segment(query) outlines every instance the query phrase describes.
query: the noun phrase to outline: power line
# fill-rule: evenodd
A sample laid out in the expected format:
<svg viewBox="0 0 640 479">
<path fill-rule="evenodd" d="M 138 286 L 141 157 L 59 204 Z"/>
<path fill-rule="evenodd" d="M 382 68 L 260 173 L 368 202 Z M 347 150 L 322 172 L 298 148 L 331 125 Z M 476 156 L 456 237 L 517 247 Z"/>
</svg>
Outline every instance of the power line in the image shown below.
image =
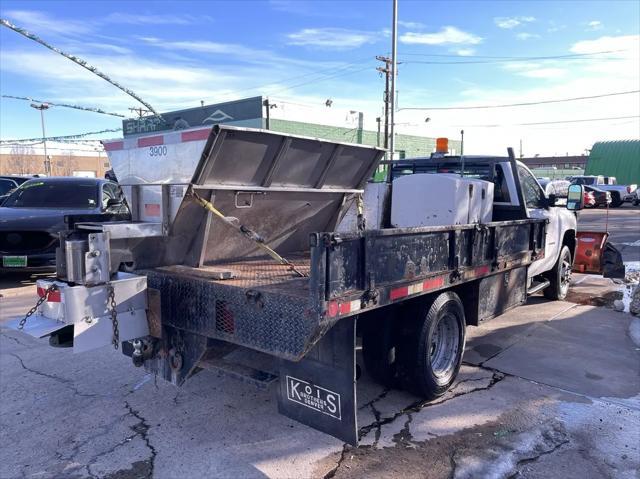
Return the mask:
<svg viewBox="0 0 640 479">
<path fill-rule="evenodd" d="M 565 59 L 589 57 L 595 55 L 617 53 L 628 51 L 621 48 L 621 50 L 611 50 L 588 53 L 582 53 L 558 55 L 546 56 L 498 56 L 474 55 L 471 57 L 481 59 L 495 59 L 519 61 L 539 60 L 560 59 Z M 438 54 L 416 53 L 403 53 L 403 55 L 412 56 L 437 57 L 446 58 L 460 58 L 460 55 L 448 54 Z M 601 58 L 592 58 L 596 60 Z"/>
<path fill-rule="evenodd" d="M 327 80 L 360 72 L 366 70 L 370 69 L 370 66 L 367 66 L 359 69 L 343 72 L 317 79 L 312 80 L 289 86 L 287 86 L 281 89 L 271 93 L 272 94 L 278 93 L 284 91 L 296 88 L 310 84 Z"/>
<path fill-rule="evenodd" d="M 305 73 L 303 74 L 288 78 L 285 84 L 291 81 L 314 75 L 319 75 L 325 72 L 338 72 L 342 70 L 348 70 L 350 67 L 371 61 L 371 57 L 367 56 L 349 63 L 336 67 L 330 67 Z M 227 94 L 229 95 L 236 95 L 254 90 L 264 89 L 273 84 L 282 84 L 282 82 L 270 82 L 272 83 L 258 85 L 240 90 L 235 90 Z M 321 77 L 316 80 L 321 81 L 325 78 Z"/>
<path fill-rule="evenodd" d="M 82 133 L 81 134 L 67 135 L 51 137 L 46 137 L 45 140 L 49 140 L 53 141 L 64 140 L 69 139 L 82 138 L 86 136 L 100 134 L 104 133 L 117 132 L 122 131 L 122 128 L 117 128 L 113 129 L 107 129 L 99 131 Z M 0 144 L 14 143 L 19 142 L 32 142 L 37 141 L 41 143 L 42 137 L 37 138 L 18 139 L 4 140 L 0 140 Z M 83 141 L 89 141 L 88 139 Z"/>
<path fill-rule="evenodd" d="M 616 92 L 604 94 L 569 98 L 553 100 L 543 100 L 532 102 L 526 102 L 509 104 L 495 105 L 470 106 L 448 107 L 407 107 L 398 109 L 398 111 L 405 110 L 461 110 L 484 109 L 504 108 L 513 107 L 529 106 L 545 104 L 566 102 L 586 100 L 600 98 L 639 93 L 640 90 L 631 90 L 633 91 Z"/>
<path fill-rule="evenodd" d="M 58 103 L 47 101 L 38 100 L 28 97 L 24 97 L 2 94 L 2 98 L 16 99 L 19 100 L 30 101 L 38 103 L 45 103 L 49 105 L 86 111 L 119 117 L 125 118 L 125 115 L 105 111 L 101 109 L 92 107 L 86 107 L 77 105 Z"/>
<path fill-rule="evenodd" d="M 132 97 L 138 101 L 151 111 L 162 120 L 162 116 L 149 104 L 139 97 L 136 93 L 129 89 L 128 89 L 79 57 L 65 52 L 39 38 L 38 36 L 24 29 L 13 24 L 5 19 L 0 19 L 0 24 L 40 44 L 54 52 L 59 54 L 70 60 L 98 76 Z"/>
<path fill-rule="evenodd" d="M 519 126 L 532 126 L 536 125 L 559 124 L 573 123 L 590 122 L 625 119 L 640 118 L 640 115 L 634 115 L 630 116 L 626 116 L 610 117 L 602 118 L 582 119 L 562 120 L 558 121 L 538 122 L 533 122 L 513 124 L 503 125 L 499 124 L 483 125 L 455 125 L 455 127 L 492 128 L 498 127 Z"/>
</svg>

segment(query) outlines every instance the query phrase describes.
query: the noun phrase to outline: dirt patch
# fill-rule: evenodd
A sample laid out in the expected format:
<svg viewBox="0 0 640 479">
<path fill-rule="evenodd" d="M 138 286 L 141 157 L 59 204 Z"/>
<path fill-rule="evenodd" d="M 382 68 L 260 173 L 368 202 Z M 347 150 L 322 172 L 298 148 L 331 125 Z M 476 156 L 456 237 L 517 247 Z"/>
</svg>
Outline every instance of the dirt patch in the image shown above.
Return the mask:
<svg viewBox="0 0 640 479">
<path fill-rule="evenodd" d="M 518 474 L 519 468 L 566 447 L 569 442 L 569 436 L 560 422 L 552 420 L 536 425 L 525 419 L 522 411 L 513 411 L 502 416 L 498 420 L 476 427 L 467 429 L 452 435 L 438 437 L 422 442 L 413 442 L 410 432 L 411 414 L 407 414 L 404 428 L 394 436 L 395 447 L 379 449 L 369 446 L 354 448 L 346 445 L 341 453 L 332 457 L 333 464 L 338 464 L 325 475 L 325 479 L 402 477 L 403 479 L 424 478 L 434 479 L 484 477 L 507 477 Z"/>
<path fill-rule="evenodd" d="M 621 300 L 623 296 L 622 292 L 617 290 L 607 291 L 603 293 L 585 292 L 580 292 L 570 289 L 565 301 L 567 301 L 582 305 L 594 306 L 612 308 L 615 300 Z"/>
</svg>

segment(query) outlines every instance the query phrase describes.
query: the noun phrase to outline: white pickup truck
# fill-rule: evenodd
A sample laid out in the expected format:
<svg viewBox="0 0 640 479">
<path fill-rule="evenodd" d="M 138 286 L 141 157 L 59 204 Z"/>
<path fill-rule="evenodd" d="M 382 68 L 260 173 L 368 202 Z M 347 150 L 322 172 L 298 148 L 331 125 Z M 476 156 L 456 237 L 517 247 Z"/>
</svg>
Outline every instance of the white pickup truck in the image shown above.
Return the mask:
<svg viewBox="0 0 640 479">
<path fill-rule="evenodd" d="M 577 223 L 576 213 L 566 208 L 565 204 L 556 205 L 556 198 L 554 194 L 547 195 L 534 175 L 525 164 L 513 159 L 484 156 L 464 156 L 464 176 L 494 182 L 493 221 L 515 220 L 528 218 L 548 220 L 544 256 L 531 264 L 528 269 L 529 293 L 542 290 L 546 298 L 553 299 L 564 299 L 568 292 L 572 264 L 575 256 Z M 457 156 L 444 156 L 439 159 L 433 157 L 408 160 L 394 161 L 392 165 L 392 179 L 408 174 L 435 173 L 460 173 L 461 158 Z M 515 164 L 517 171 L 513 172 Z"/>
<path fill-rule="evenodd" d="M 595 175 L 586 175 L 584 176 L 575 176 L 571 178 L 572 184 L 586 185 L 595 187 L 604 191 L 608 191 L 611 193 L 612 199 L 611 207 L 619 207 L 625 202 L 633 202 L 636 196 L 637 184 L 623 185 L 617 184 L 617 179 L 611 176 Z"/>
</svg>

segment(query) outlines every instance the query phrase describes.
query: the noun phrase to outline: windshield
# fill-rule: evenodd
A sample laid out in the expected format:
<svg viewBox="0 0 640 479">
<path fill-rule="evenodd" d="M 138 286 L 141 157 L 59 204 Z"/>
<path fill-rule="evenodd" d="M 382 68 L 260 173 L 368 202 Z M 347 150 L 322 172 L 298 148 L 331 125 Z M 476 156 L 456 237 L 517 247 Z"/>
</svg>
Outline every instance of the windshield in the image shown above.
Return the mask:
<svg viewBox="0 0 640 479">
<path fill-rule="evenodd" d="M 0 178 L 0 195 L 5 195 L 7 194 L 16 187 L 15 183 L 11 180 L 5 179 Z"/>
<path fill-rule="evenodd" d="M 582 185 L 591 185 L 595 184 L 595 177 L 574 177 L 572 181 L 573 184 Z"/>
<path fill-rule="evenodd" d="M 98 204 L 97 200 L 98 196 L 98 185 L 94 182 L 61 181 L 49 182 L 36 180 L 26 182 L 10 195 L 2 206 L 11 207 L 50 208 L 91 209 L 96 208 Z"/>
</svg>

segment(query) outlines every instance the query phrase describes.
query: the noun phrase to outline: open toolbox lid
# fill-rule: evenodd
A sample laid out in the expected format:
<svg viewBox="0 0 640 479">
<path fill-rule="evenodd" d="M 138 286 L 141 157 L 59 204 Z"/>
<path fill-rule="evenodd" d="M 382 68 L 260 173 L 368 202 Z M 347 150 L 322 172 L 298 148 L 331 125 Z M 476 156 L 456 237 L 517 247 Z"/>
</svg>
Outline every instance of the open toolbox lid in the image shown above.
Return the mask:
<svg viewBox="0 0 640 479">
<path fill-rule="evenodd" d="M 292 135 L 266 130 L 258 130 L 218 125 L 213 128 L 191 182 L 197 186 L 218 189 L 241 188 L 245 190 L 263 190 L 267 189 L 290 190 L 309 189 L 334 191 L 361 189 L 373 172 L 385 150 L 378 148 Z"/>
</svg>

